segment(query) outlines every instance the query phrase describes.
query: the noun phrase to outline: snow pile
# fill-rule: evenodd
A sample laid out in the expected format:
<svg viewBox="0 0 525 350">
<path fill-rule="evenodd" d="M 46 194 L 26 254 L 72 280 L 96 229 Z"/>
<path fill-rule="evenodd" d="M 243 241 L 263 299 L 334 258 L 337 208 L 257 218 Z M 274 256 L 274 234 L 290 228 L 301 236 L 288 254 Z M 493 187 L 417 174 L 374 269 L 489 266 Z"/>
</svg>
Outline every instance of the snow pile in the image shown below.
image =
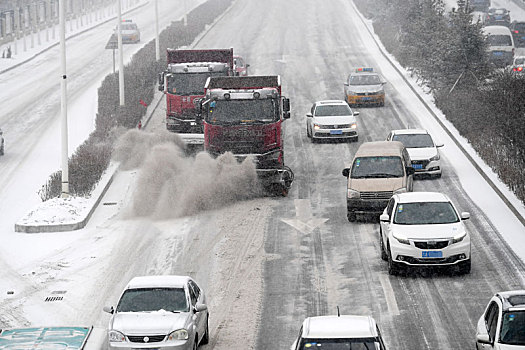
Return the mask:
<svg viewBox="0 0 525 350">
<path fill-rule="evenodd" d="M 226 204 L 255 197 L 261 194 L 254 163 L 248 157 L 240 164 L 231 153 L 224 154 L 215 159 L 205 152 L 198 153 L 194 158 L 186 156 L 184 152 L 184 144 L 178 135 L 165 131 L 157 133 L 152 133 L 136 130 L 130 130 L 118 140 L 114 154 L 114 159 L 121 162 L 121 166 L 125 169 L 140 169 L 129 215 L 134 216 L 149 216 L 159 219 L 165 219 L 191 215 L 202 211 L 221 207 Z"/>
<path fill-rule="evenodd" d="M 18 223 L 22 225 L 48 225 L 71 224 L 79 222 L 85 218 L 92 206 L 92 202 L 89 198 L 75 197 L 71 197 L 67 198 L 54 198 L 42 203 L 36 208 L 35 208 L 22 218 Z"/>
</svg>

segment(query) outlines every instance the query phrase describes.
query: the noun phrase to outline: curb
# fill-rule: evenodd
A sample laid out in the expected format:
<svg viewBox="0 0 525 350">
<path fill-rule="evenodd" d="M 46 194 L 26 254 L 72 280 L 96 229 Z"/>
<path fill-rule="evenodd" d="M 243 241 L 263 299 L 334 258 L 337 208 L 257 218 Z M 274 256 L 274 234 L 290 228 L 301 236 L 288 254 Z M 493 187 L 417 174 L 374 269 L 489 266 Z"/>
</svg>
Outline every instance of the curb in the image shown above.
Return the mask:
<svg viewBox="0 0 525 350">
<path fill-rule="evenodd" d="M 385 59 L 387 60 L 400 76 L 407 85 L 417 97 L 418 99 L 425 107 L 441 127 L 454 142 L 458 148 L 483 178 L 501 199 L 520 222 L 525 226 L 525 219 L 517 209 L 502 192 L 461 144 L 449 129 L 432 109 L 401 71 L 385 52 L 383 48 L 378 42 L 375 34 L 368 25 L 365 18 L 357 8 L 353 1 L 350 2 L 358 14 L 361 20 L 373 38 L 376 45 Z"/>
<path fill-rule="evenodd" d="M 10 67 L 0 71 L 0 75 L 14 69 L 34 59 L 42 54 L 59 45 L 60 41 L 57 42 L 38 52 L 32 56 Z M 81 35 L 91 30 L 109 22 L 114 20 L 118 17 L 116 16 L 110 18 L 91 27 L 85 29 L 70 36 L 66 38 L 66 42 L 71 39 Z M 128 10 L 122 13 L 123 15 L 140 8 L 148 4 L 149 0 L 142 4 Z"/>
</svg>

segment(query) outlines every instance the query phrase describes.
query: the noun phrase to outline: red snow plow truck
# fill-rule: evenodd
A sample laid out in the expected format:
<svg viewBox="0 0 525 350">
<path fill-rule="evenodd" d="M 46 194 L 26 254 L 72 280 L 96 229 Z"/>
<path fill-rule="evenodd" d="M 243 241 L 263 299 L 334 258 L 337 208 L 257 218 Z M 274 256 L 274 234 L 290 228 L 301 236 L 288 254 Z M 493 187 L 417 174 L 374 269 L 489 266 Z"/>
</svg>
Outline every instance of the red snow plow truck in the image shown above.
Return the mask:
<svg viewBox="0 0 525 350">
<path fill-rule="evenodd" d="M 219 49 L 185 50 L 167 49 L 167 69 L 159 75 L 159 90 L 164 92 L 166 96 L 166 126 L 168 130 L 181 134 L 184 141 L 189 144 L 203 144 L 202 122 L 195 119 L 195 105 L 204 95 L 204 87 L 208 77 L 233 76 L 233 49 Z"/>
<path fill-rule="evenodd" d="M 292 170 L 284 164 L 284 158 L 282 122 L 290 117 L 290 100 L 281 95 L 281 84 L 279 76 L 248 76 L 246 77 L 211 77 L 207 80 L 205 88 L 206 96 L 199 102 L 198 113 L 198 119 L 203 119 L 204 133 L 204 150 L 213 155 L 217 155 L 227 152 L 231 152 L 241 161 L 248 157 L 253 157 L 259 179 L 266 190 L 273 194 L 286 196 L 294 178 Z"/>
</svg>

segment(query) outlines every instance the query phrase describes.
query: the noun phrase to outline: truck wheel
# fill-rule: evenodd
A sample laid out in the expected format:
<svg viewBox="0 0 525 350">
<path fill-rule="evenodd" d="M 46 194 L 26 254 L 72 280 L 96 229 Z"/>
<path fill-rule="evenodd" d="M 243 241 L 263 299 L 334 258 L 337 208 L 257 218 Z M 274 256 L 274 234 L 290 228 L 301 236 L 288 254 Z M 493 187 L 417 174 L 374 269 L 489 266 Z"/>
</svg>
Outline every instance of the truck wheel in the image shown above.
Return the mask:
<svg viewBox="0 0 525 350">
<path fill-rule="evenodd" d="M 4 155 L 4 146 L 3 143 L 0 149 L 0 155 Z"/>
</svg>

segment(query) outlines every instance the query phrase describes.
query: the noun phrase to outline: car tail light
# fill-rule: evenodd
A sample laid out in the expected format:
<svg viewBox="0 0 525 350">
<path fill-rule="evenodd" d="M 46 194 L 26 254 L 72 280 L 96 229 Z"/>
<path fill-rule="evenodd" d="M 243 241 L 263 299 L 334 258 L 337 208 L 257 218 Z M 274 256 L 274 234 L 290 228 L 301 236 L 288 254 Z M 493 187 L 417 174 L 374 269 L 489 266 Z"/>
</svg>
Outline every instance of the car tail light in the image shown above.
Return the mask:
<svg viewBox="0 0 525 350">
<path fill-rule="evenodd" d="M 518 30 L 514 30 L 514 33 L 517 34 L 520 32 Z"/>
</svg>

